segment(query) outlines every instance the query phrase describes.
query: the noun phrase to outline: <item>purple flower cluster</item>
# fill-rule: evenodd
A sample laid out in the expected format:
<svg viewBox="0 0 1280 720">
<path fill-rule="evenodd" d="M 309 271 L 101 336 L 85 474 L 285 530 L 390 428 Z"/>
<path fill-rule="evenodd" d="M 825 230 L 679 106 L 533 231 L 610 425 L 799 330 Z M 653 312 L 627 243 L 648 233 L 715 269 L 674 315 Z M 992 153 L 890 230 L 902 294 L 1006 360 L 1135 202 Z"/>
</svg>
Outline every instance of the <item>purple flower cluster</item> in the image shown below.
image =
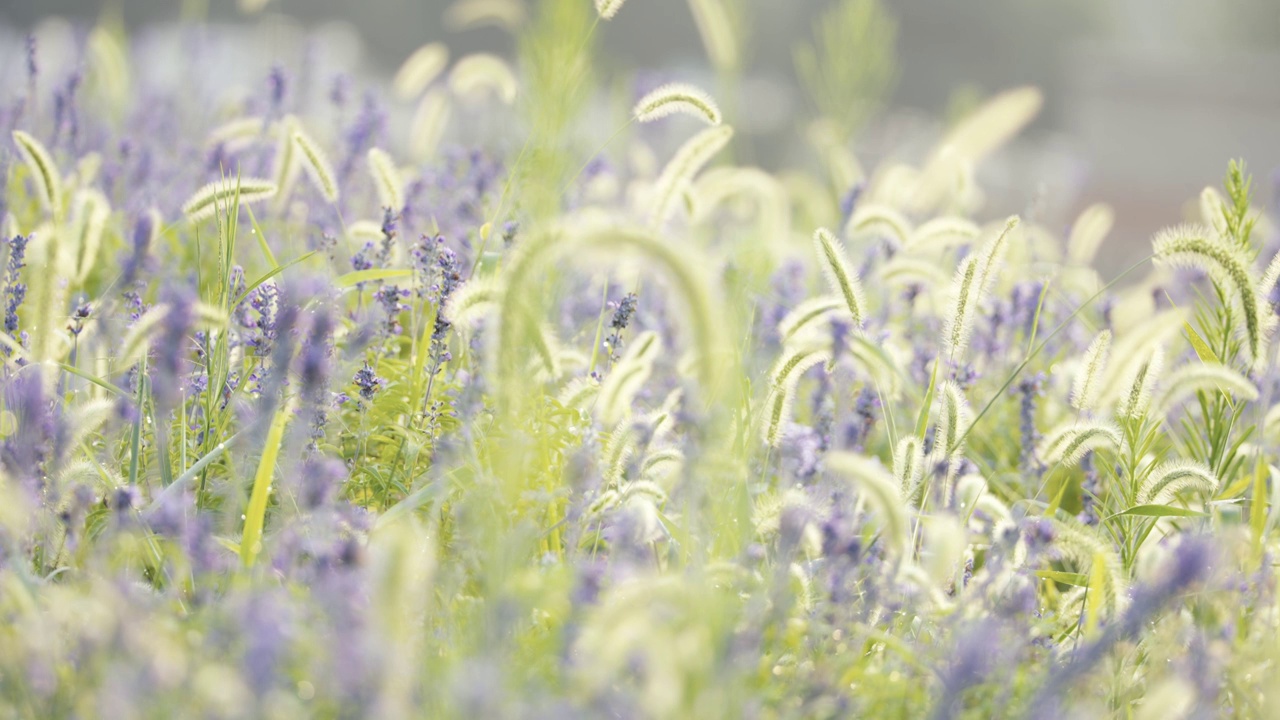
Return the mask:
<svg viewBox="0 0 1280 720">
<path fill-rule="evenodd" d="M 16 336 L 20 326 L 18 311 L 25 299 L 27 287 L 21 280 L 21 271 L 26 266 L 25 259 L 26 248 L 30 238 L 18 235 L 7 241 L 8 256 L 4 279 L 5 310 L 4 329 L 11 336 Z"/>
</svg>

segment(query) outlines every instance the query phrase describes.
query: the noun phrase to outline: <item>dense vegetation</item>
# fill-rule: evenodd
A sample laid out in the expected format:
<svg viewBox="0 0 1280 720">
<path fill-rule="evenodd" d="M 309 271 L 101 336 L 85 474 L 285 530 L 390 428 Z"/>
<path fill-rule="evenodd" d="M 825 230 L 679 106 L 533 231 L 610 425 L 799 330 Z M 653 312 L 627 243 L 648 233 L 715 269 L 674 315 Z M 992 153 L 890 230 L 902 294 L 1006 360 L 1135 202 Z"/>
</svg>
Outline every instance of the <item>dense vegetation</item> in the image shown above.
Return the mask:
<svg viewBox="0 0 1280 720">
<path fill-rule="evenodd" d="M 517 3 L 471 1 L 454 8 L 462 24 L 491 21 L 514 30 L 516 55 L 451 57 L 444 45 L 425 45 L 388 84 L 315 75 L 306 63 L 266 68 L 247 92 L 198 82 L 223 35 L 197 24 L 178 28 L 185 52 L 176 60 L 110 22 L 75 32 L 74 57 L 53 57 L 32 35 L 0 101 L 5 324 L 0 337 L 0 713 L 5 717 L 1151 717 L 1268 716 L 1277 713 L 1275 442 L 1280 430 L 1277 237 L 1239 161 L 1197 200 L 1195 215 L 1154 237 L 1150 257 L 1104 278 L 1090 267 L 1114 222 L 1111 208 L 1093 204 L 1063 229 L 1034 217 L 990 217 L 979 166 L 1037 115 L 1042 96 L 1030 87 L 996 94 L 939 129 L 934 150 L 863 168 L 856 139 L 893 84 L 893 21 L 875 0 L 839 0 L 796 52 L 796 73 L 817 114 L 803 132 L 813 148 L 776 172 L 748 166 L 732 126 L 753 104 L 741 83 L 750 17 L 739 0 L 690 0 L 715 82 L 652 86 L 598 63 L 599 24 L 627 11 L 618 0 L 539 0 L 524 18 Z M 174 61 L 167 85 L 136 69 Z"/>
</svg>

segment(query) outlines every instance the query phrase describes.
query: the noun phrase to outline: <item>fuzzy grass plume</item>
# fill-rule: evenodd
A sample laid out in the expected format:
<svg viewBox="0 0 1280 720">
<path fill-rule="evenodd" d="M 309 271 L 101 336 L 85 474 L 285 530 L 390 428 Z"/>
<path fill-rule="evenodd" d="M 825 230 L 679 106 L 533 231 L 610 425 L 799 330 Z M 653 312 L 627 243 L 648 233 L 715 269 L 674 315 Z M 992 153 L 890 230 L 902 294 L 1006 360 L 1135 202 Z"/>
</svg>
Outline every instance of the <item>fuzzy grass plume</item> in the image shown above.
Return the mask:
<svg viewBox="0 0 1280 720">
<path fill-rule="evenodd" d="M 1248 259 L 1239 248 L 1231 246 L 1213 237 L 1210 231 L 1200 226 L 1184 225 L 1162 230 L 1152 241 L 1157 262 L 1175 267 L 1197 268 L 1206 271 L 1222 286 L 1241 317 L 1239 331 L 1245 343 L 1246 358 L 1253 368 L 1264 362 L 1266 340 L 1256 281 Z"/>
<path fill-rule="evenodd" d="M 486 53 L 476 53 L 460 59 L 451 70 L 448 81 L 450 90 L 457 96 L 465 98 L 473 98 L 490 91 L 503 103 L 509 105 L 513 103 L 519 89 L 519 82 L 509 64 L 500 57 Z"/>
<path fill-rule="evenodd" d="M 1104 372 L 1109 359 L 1112 337 L 1111 330 L 1102 330 L 1094 339 L 1086 350 L 1073 380 L 1070 401 L 1072 407 L 1081 411 L 1088 411 L 1093 409 L 1100 393 Z"/>
<path fill-rule="evenodd" d="M 440 43 L 429 43 L 414 51 L 402 64 L 393 79 L 393 88 L 397 96 L 403 100 L 411 100 L 416 98 L 447 68 L 449 57 L 448 48 Z"/>
<path fill-rule="evenodd" d="M 843 245 L 826 228 L 818 228 L 813 235 L 819 263 L 830 290 L 840 297 L 855 327 L 861 327 L 864 319 L 866 303 L 861 284 L 857 276 L 848 265 Z"/>
<path fill-rule="evenodd" d="M 339 190 L 335 173 L 326 153 L 300 125 L 295 125 L 292 130 L 291 139 L 299 163 L 321 195 L 330 203 L 336 203 L 339 196 Z"/>
<path fill-rule="evenodd" d="M 722 118 L 720 109 L 710 95 L 695 86 L 685 83 L 670 83 L 657 88 L 640 99 L 634 107 L 632 113 L 635 118 L 642 123 L 654 121 L 678 113 L 688 115 L 699 119 L 712 126 L 720 125 Z"/>
<path fill-rule="evenodd" d="M 182 206 L 183 213 L 191 222 L 199 222 L 231 208 L 233 203 L 245 205 L 268 200 L 276 194 L 277 186 L 270 181 L 254 178 L 230 178 L 208 184 L 194 193 Z"/>
<path fill-rule="evenodd" d="M 661 226 L 675 210 L 680 192 L 707 163 L 729 143 L 734 133 L 732 127 L 722 125 L 702 130 L 683 144 L 664 168 L 654 185 L 648 213 L 649 223 L 655 227 Z"/>
<path fill-rule="evenodd" d="M 1118 447 L 1121 442 L 1121 433 L 1112 423 L 1092 420 L 1083 420 L 1070 423 L 1049 434 L 1042 442 L 1037 451 L 1037 455 L 1047 464 L 1060 464 L 1070 466 L 1076 465 L 1087 452 L 1100 449 Z"/>
<path fill-rule="evenodd" d="M 31 135 L 21 130 L 14 130 L 11 135 L 25 164 L 37 188 L 37 196 L 41 204 L 51 216 L 61 212 L 62 205 L 63 184 L 61 175 L 49 152 L 41 142 Z"/>
<path fill-rule="evenodd" d="M 374 181 L 381 207 L 398 212 L 405 206 L 403 181 L 400 176 L 400 172 L 391 156 L 385 151 L 379 148 L 371 148 L 367 155 L 367 160 L 370 174 Z"/>
<path fill-rule="evenodd" d="M 616 16 L 624 4 L 625 0 L 594 0 L 597 12 L 600 18 L 604 20 L 609 20 Z"/>
</svg>

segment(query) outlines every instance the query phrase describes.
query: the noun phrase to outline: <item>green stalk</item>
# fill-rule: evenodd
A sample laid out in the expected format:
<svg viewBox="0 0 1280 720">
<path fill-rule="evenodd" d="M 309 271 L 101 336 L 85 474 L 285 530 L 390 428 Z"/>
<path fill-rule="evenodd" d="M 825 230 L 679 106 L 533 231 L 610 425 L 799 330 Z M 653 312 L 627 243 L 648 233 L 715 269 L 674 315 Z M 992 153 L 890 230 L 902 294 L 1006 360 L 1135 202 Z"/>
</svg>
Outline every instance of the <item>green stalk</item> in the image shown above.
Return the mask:
<svg viewBox="0 0 1280 720">
<path fill-rule="evenodd" d="M 261 549 L 261 540 L 273 474 L 283 438 L 285 428 L 292 413 L 287 404 L 282 404 L 276 412 L 269 429 L 255 477 L 248 506 L 246 510 L 244 527 L 240 549 L 241 560 L 246 568 L 252 567 L 257 555 Z"/>
</svg>

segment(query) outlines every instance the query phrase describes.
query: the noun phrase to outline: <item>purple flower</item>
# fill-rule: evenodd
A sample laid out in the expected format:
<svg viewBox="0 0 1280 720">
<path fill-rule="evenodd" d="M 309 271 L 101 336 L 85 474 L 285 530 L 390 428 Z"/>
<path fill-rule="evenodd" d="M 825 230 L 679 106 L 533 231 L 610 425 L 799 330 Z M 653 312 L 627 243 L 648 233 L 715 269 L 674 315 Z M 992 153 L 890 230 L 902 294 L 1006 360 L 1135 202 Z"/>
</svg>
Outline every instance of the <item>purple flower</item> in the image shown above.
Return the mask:
<svg viewBox="0 0 1280 720">
<path fill-rule="evenodd" d="M 38 75 L 38 45 L 37 40 L 34 34 L 28 34 L 25 41 L 26 57 L 26 67 L 29 83 L 34 84 Z"/>
<path fill-rule="evenodd" d="M 253 354 L 260 357 L 267 356 L 277 335 L 275 325 L 280 306 L 280 295 L 278 287 L 270 283 L 265 283 L 253 289 L 236 309 L 235 315 L 237 320 L 247 331 L 242 334 L 241 341 L 244 346 L 253 349 Z M 243 279 L 243 271 L 237 267 L 233 274 L 233 286 Z"/>
<path fill-rule="evenodd" d="M 53 142 L 57 143 L 65 127 L 69 143 L 74 151 L 79 132 L 79 122 L 75 107 L 75 96 L 81 82 L 81 75 L 79 69 L 70 75 L 62 88 L 56 91 L 54 97 L 54 109 Z"/>
<path fill-rule="evenodd" d="M 126 288 L 131 287 L 144 271 L 147 265 L 150 248 L 150 244 L 154 230 L 153 223 L 153 216 L 149 213 L 142 213 L 135 222 L 131 237 L 130 251 L 123 264 L 121 285 Z"/>
<path fill-rule="evenodd" d="M 854 184 L 845 194 L 841 199 L 840 204 L 841 215 L 843 219 L 842 225 L 846 223 L 855 211 L 859 200 L 865 188 L 864 183 L 860 182 Z"/>
<path fill-rule="evenodd" d="M 302 507 L 313 510 L 327 504 L 332 500 L 338 489 L 346 480 L 348 475 L 345 465 L 339 460 L 333 458 L 313 457 L 304 462 L 299 475 L 300 483 L 298 500 Z"/>
<path fill-rule="evenodd" d="M 1029 337 L 1038 312 L 1040 308 L 1040 300 L 1044 284 L 1042 280 L 1018 283 L 1013 290 L 1012 297 L 1011 320 L 1015 328 L 1021 330 L 1024 336 Z"/>
<path fill-rule="evenodd" d="M 1077 515 L 1077 520 L 1086 525 L 1096 525 L 1100 519 L 1096 509 L 1098 497 L 1102 490 L 1099 474 L 1094 465 L 1094 454 L 1090 451 L 1081 459 L 1080 466 L 1084 473 L 1080 488 L 1081 510 Z"/>
<path fill-rule="evenodd" d="M 401 289 L 394 285 L 386 285 L 375 293 L 376 300 L 382 307 L 387 316 L 384 324 L 384 328 L 388 335 L 396 336 L 402 333 L 402 327 L 399 321 L 400 314 L 409 309 L 408 305 L 401 301 L 411 295 L 409 289 Z"/>
<path fill-rule="evenodd" d="M 1020 399 L 1019 422 L 1021 443 L 1020 448 L 1020 467 L 1030 469 L 1035 462 L 1034 449 L 1039 439 L 1039 435 L 1035 425 L 1036 398 L 1042 393 L 1046 377 L 1042 371 L 1025 377 L 1018 382 L 1016 389 Z"/>
<path fill-rule="evenodd" d="M 139 508 L 141 505 L 141 495 L 137 487 L 132 485 L 126 485 L 116 489 L 110 494 L 108 502 L 110 508 L 119 516 L 125 516 L 132 510 Z"/>
<path fill-rule="evenodd" d="M 349 98 L 351 83 L 351 79 L 349 75 L 343 74 L 337 74 L 333 77 L 330 87 L 328 98 L 330 102 L 334 107 L 339 109 L 344 108 Z"/>
<path fill-rule="evenodd" d="M 19 235 L 8 241 L 9 254 L 6 266 L 5 281 L 6 311 L 4 325 L 5 331 L 12 336 L 16 334 L 19 326 L 18 310 L 24 301 L 26 293 L 26 284 L 20 281 L 21 271 L 25 266 L 25 251 L 30 238 Z"/>
<path fill-rule="evenodd" d="M 951 718 L 957 714 L 960 697 L 965 690 L 982 682 L 999 663 L 999 659 L 1007 650 L 1008 645 L 1003 641 L 998 624 L 989 618 L 976 621 L 964 629 L 950 654 L 951 662 L 942 674 L 943 682 L 943 695 L 936 705 L 932 717 L 936 719 Z"/>
<path fill-rule="evenodd" d="M 378 255 L 379 263 L 383 265 L 390 264 L 394 241 L 397 236 L 397 224 L 399 220 L 398 209 L 384 208 L 384 216 L 381 226 L 382 240 Z"/>
<path fill-rule="evenodd" d="M 4 386 L 4 405 L 14 416 L 14 430 L 0 442 L 0 458 L 7 473 L 23 481 L 33 492 L 43 476 L 45 463 L 56 454 L 61 425 L 45 390 L 42 375 L 32 367 L 13 376 Z"/>
<path fill-rule="evenodd" d="M 190 349 L 190 334 L 195 324 L 194 293 L 189 287 L 178 288 L 170 287 L 166 292 L 165 300 L 169 307 L 160 332 L 154 343 L 155 357 L 151 365 L 152 394 L 161 417 L 166 415 L 180 403 L 185 367 Z"/>
<path fill-rule="evenodd" d="M 278 675 L 288 650 L 288 641 L 293 629 L 290 604 L 284 601 L 277 591 L 251 594 L 239 616 L 244 628 L 245 647 L 242 660 L 248 680 L 259 695 L 265 695 L 278 681 Z"/>
<path fill-rule="evenodd" d="M 615 310 L 609 324 L 612 331 L 605 341 L 605 347 L 609 350 L 611 362 L 615 362 L 620 358 L 623 342 L 621 334 L 628 326 L 637 308 L 638 298 L 635 293 L 629 293 L 619 301 L 608 304 Z"/>
<path fill-rule="evenodd" d="M 874 425 L 881 403 L 878 395 L 870 385 L 864 385 L 856 400 L 854 410 L 854 417 L 845 430 L 845 446 L 850 449 L 858 450 L 862 449 Z"/>
<path fill-rule="evenodd" d="M 387 121 L 386 113 L 380 108 L 374 95 L 366 91 L 360 112 L 345 132 L 347 154 L 339 173 L 342 180 L 349 178 L 358 163 L 369 149 L 378 143 L 380 136 L 384 133 Z"/>
<path fill-rule="evenodd" d="M 375 394 L 385 382 L 382 379 L 378 378 L 370 365 L 366 362 L 361 369 L 357 371 L 353 379 L 354 383 L 359 390 L 361 397 L 367 400 L 372 400 Z"/>
<path fill-rule="evenodd" d="M 270 104 L 273 114 L 278 113 L 281 109 L 287 93 L 287 79 L 284 69 L 280 65 L 276 65 L 271 68 L 268 78 L 269 98 Z"/>
<path fill-rule="evenodd" d="M 328 311 L 323 309 L 315 314 L 312 320 L 309 334 L 300 353 L 300 375 L 302 384 L 301 393 L 303 398 L 314 404 L 320 404 L 328 385 L 328 361 L 330 350 L 329 346 L 333 323 Z"/>
<path fill-rule="evenodd" d="M 359 271 L 370 269 L 374 267 L 374 262 L 372 258 L 374 247 L 372 242 L 366 242 L 362 249 L 355 254 L 351 259 L 351 263 L 354 270 Z"/>
<path fill-rule="evenodd" d="M 69 329 L 74 336 L 79 336 L 83 329 L 84 323 L 90 316 L 92 311 L 92 307 L 90 303 L 86 302 L 77 306 L 72 316 L 71 323 Z"/>
</svg>

